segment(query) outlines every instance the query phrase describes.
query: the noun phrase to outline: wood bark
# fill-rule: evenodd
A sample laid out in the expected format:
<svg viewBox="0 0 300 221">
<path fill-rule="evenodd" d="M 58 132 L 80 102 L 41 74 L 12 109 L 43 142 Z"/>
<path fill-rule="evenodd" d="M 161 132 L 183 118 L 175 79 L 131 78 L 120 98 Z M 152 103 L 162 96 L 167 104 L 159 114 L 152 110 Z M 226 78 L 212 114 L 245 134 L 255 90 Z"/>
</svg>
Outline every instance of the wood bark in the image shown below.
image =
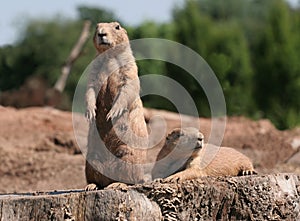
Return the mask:
<svg viewBox="0 0 300 221">
<path fill-rule="evenodd" d="M 20 194 L 4 195 L 0 196 L 0 220 L 6 221 L 13 220 L 11 221 L 20 220 L 24 221 L 31 220 L 49 220 L 53 221 L 60 220 L 76 221 L 81 220 L 160 220 L 161 216 L 159 206 L 155 203 L 150 201 L 145 195 L 132 190 L 125 193 L 120 191 L 110 190 L 106 190 L 90 192 L 86 192 L 82 190 L 76 191 L 62 191 L 45 193 L 27 194 Z"/>
<path fill-rule="evenodd" d="M 0 220 L 122 220 L 300 220 L 300 200 L 299 196 L 300 186 L 300 175 L 290 174 L 275 174 L 270 175 L 239 177 L 227 177 L 209 178 L 209 177 L 188 181 L 181 183 L 166 183 L 162 180 L 157 180 L 153 182 L 132 186 L 124 187 L 118 190 L 102 190 L 91 192 L 85 192 L 81 190 L 75 191 L 41 193 L 29 194 L 20 194 L 0 195 Z"/>
</svg>

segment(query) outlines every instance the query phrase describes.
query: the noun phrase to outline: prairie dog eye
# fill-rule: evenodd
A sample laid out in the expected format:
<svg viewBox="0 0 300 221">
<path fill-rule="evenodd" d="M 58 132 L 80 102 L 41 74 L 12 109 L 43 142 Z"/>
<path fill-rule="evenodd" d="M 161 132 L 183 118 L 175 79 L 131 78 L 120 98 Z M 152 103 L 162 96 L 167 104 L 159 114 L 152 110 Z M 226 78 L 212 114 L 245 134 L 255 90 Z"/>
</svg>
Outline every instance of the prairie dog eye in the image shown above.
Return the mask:
<svg viewBox="0 0 300 221">
<path fill-rule="evenodd" d="M 181 134 L 177 134 L 179 133 L 175 134 L 175 139 L 176 139 L 180 138 Z"/>
<path fill-rule="evenodd" d="M 118 25 L 114 28 L 117 30 L 120 30 L 121 29 L 120 25 Z"/>
</svg>

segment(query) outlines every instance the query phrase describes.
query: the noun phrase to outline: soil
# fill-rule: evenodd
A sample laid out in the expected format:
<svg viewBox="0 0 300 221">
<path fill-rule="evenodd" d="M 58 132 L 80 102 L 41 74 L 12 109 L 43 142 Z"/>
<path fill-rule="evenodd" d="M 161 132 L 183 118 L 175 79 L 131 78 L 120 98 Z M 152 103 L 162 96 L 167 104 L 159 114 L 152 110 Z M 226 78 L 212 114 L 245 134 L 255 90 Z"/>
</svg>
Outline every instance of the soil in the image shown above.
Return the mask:
<svg viewBox="0 0 300 221">
<path fill-rule="evenodd" d="M 85 164 L 84 154 L 86 150 L 86 137 L 88 129 L 88 124 L 82 115 L 76 114 L 74 118 L 74 124 L 77 129 L 75 139 L 72 120 L 72 113 L 47 107 L 34 107 L 18 109 L 0 106 L 0 193 L 24 192 L 75 189 L 80 189 L 84 188 L 86 184 L 84 172 Z M 283 172 L 300 173 L 300 154 L 297 152 L 300 147 L 300 128 L 286 131 L 279 131 L 267 120 L 253 121 L 243 117 L 227 117 L 226 130 L 222 145 L 234 147 L 249 156 L 253 161 L 257 171 L 265 174 Z M 155 115 L 167 116 L 167 122 L 168 130 L 181 125 L 178 122 L 177 115 L 169 112 L 152 110 L 145 110 L 147 123 L 151 126 L 150 118 Z M 211 119 L 200 118 L 201 130 L 208 138 L 211 124 Z M 196 118 L 186 117 L 187 121 L 194 121 Z"/>
</svg>

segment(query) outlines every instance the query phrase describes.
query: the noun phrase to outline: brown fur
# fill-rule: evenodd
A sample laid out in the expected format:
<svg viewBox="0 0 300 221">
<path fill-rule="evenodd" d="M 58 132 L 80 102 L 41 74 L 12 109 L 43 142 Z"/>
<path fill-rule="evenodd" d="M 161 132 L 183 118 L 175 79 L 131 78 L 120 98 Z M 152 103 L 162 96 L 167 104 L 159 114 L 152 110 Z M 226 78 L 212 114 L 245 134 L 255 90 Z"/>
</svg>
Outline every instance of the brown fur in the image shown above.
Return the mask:
<svg viewBox="0 0 300 221">
<path fill-rule="evenodd" d="M 168 135 L 166 144 L 165 145 L 159 154 L 157 159 L 160 160 L 162 159 L 172 152 L 173 154 L 173 159 L 168 162 L 168 165 L 159 165 L 160 168 L 156 168 L 156 171 L 164 167 L 173 167 L 177 164 L 179 159 L 183 159 L 187 162 L 183 166 L 176 171 L 176 173 L 166 178 L 167 181 L 178 180 L 182 181 L 185 180 L 193 179 L 205 176 L 227 176 L 250 175 L 255 173 L 251 160 L 246 156 L 232 148 L 226 147 L 220 147 L 210 144 L 201 145 L 203 146 L 199 149 L 195 149 L 196 143 L 203 139 L 203 135 L 195 128 L 185 128 L 173 130 L 171 134 Z M 183 138 L 183 142 L 179 140 Z M 177 146 L 177 150 L 173 149 Z"/>
<path fill-rule="evenodd" d="M 91 71 L 88 82 L 86 95 L 87 109 L 86 116 L 91 122 L 95 119 L 97 130 L 90 127 L 86 171 L 87 182 L 97 184 L 100 189 L 115 181 L 109 178 L 105 177 L 95 169 L 93 164 L 99 164 L 99 160 L 96 156 L 104 158 L 99 142 L 94 140 L 94 136 L 99 134 L 107 149 L 119 158 L 127 162 L 135 164 L 146 162 L 146 151 L 137 148 L 145 147 L 148 134 L 143 112 L 143 106 L 139 96 L 140 86 L 137 67 L 130 46 L 126 30 L 121 27 L 116 21 L 111 23 L 100 23 L 97 25 L 93 40 L 96 49 L 98 53 L 98 59 Z M 105 165 L 112 165 L 110 158 L 106 162 L 102 162 L 100 167 L 104 167 L 104 170 L 108 169 Z M 143 175 L 137 175 L 133 180 L 143 180 Z"/>
</svg>

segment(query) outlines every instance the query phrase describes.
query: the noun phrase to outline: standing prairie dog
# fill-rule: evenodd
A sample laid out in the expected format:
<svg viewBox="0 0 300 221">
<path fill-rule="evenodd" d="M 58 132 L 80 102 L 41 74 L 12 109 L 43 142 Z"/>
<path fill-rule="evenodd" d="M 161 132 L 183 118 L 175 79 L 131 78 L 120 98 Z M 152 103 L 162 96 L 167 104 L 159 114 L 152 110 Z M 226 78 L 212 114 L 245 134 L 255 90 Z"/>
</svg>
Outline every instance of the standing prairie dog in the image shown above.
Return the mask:
<svg viewBox="0 0 300 221">
<path fill-rule="evenodd" d="M 163 172 L 158 173 L 158 171 L 162 171 L 166 167 L 172 167 L 174 169 L 179 160 L 185 159 L 185 163 L 176 171 L 176 173 L 166 178 L 167 181 L 179 180 L 181 181 L 193 179 L 205 176 L 235 176 L 256 174 L 251 161 L 247 156 L 229 147 L 220 147 L 210 144 L 204 144 L 204 136 L 195 128 L 183 128 L 181 129 L 175 129 L 167 136 L 165 145 L 164 146 L 158 155 L 157 160 L 161 160 L 165 157 L 171 158 L 171 160 L 167 160 L 165 164 L 158 164 L 154 169 L 153 177 L 159 178 L 156 176 L 163 176 Z"/>
<path fill-rule="evenodd" d="M 91 67 L 87 85 L 86 100 L 87 107 L 86 114 L 87 119 L 91 122 L 90 126 L 88 142 L 88 149 L 86 165 L 86 179 L 89 184 L 94 183 L 98 188 L 102 188 L 116 181 L 124 180 L 129 183 L 144 182 L 144 177 L 143 170 L 138 168 L 136 172 L 134 168 L 136 164 L 143 164 L 146 160 L 146 142 L 148 139 L 148 133 L 146 123 L 144 118 L 142 102 L 139 95 L 140 89 L 140 85 L 137 66 L 129 42 L 126 30 L 117 22 L 109 23 L 98 23 L 93 38 L 93 42 L 98 54 Z M 117 158 L 132 165 L 122 167 L 118 168 L 113 161 Z M 108 177 L 99 172 L 96 168 L 101 168 L 102 171 L 112 171 L 112 176 L 116 174 L 116 178 Z M 99 135 L 105 146 L 104 148 L 100 144 L 98 136 Z M 92 128 L 93 122 L 95 126 Z"/>
</svg>

